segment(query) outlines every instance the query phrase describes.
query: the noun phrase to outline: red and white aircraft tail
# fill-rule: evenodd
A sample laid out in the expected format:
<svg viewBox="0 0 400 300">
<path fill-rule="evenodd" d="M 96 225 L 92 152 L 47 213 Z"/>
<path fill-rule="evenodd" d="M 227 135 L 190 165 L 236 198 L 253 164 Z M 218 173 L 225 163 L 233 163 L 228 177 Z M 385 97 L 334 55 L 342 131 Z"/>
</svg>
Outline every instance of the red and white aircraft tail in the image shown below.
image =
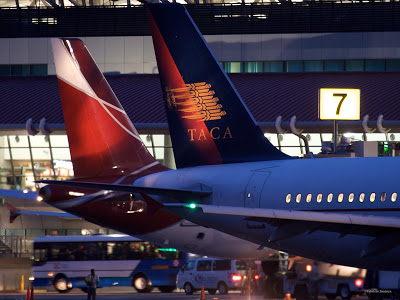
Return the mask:
<svg viewBox="0 0 400 300">
<path fill-rule="evenodd" d="M 80 39 L 67 39 L 53 38 L 51 41 L 52 45 L 67 134 L 74 171 L 76 178 L 100 176 L 121 176 L 150 169 L 154 172 L 165 170 L 148 151 L 126 113 L 84 44 Z"/>
</svg>

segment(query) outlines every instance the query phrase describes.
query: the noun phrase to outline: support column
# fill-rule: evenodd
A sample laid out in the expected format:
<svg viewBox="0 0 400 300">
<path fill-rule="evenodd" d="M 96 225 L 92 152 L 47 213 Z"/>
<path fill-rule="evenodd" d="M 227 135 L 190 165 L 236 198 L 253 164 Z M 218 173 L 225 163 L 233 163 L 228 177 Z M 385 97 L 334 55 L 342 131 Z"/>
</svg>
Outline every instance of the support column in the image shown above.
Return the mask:
<svg viewBox="0 0 400 300">
<path fill-rule="evenodd" d="M 164 165 L 169 168 L 173 169 L 177 169 L 176 168 L 173 151 L 172 144 L 171 140 L 170 135 L 164 135 Z"/>
</svg>

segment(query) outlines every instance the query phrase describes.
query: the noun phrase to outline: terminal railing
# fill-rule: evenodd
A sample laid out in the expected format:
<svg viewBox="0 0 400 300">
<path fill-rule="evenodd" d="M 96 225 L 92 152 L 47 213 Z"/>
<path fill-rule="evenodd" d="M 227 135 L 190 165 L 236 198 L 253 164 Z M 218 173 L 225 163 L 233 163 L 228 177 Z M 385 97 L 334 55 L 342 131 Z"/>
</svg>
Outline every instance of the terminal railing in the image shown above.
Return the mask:
<svg viewBox="0 0 400 300">
<path fill-rule="evenodd" d="M 24 237 L 16 236 L 11 234 L 9 229 L 7 229 L 4 225 L 0 223 L 0 257 L 30 257 L 33 253 L 33 241 L 28 240 Z"/>
</svg>

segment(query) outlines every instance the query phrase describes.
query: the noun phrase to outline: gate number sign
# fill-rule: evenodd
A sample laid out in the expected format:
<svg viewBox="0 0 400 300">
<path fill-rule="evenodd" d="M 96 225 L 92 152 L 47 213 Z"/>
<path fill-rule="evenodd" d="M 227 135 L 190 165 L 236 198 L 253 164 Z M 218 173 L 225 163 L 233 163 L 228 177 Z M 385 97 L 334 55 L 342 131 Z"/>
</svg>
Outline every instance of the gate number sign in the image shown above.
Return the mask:
<svg viewBox="0 0 400 300">
<path fill-rule="evenodd" d="M 325 88 L 321 88 L 319 95 L 319 118 L 322 120 L 360 120 L 360 89 L 341 89 Z"/>
</svg>

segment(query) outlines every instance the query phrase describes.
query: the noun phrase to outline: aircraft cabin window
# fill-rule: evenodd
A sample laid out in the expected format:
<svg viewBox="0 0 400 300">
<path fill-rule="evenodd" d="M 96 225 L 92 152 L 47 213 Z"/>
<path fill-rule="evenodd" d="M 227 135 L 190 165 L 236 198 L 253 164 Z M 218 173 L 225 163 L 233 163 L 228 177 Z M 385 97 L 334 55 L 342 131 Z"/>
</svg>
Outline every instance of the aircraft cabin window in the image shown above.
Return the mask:
<svg viewBox="0 0 400 300">
<path fill-rule="evenodd" d="M 290 203 L 291 199 L 291 194 L 287 194 L 286 199 L 286 203 Z"/>
<path fill-rule="evenodd" d="M 308 194 L 306 200 L 307 203 L 310 203 L 312 199 L 312 194 Z"/>
<path fill-rule="evenodd" d="M 370 198 L 370 202 L 374 202 L 375 198 L 375 193 L 371 193 Z"/>
<path fill-rule="evenodd" d="M 301 199 L 301 194 L 299 194 L 301 193 L 297 194 L 296 198 L 296 202 L 299 203 L 300 203 Z"/>
<path fill-rule="evenodd" d="M 322 200 L 322 194 L 318 194 L 317 197 L 317 201 L 319 204 Z"/>
<path fill-rule="evenodd" d="M 359 201 L 362 202 L 364 201 L 365 195 L 364 193 L 361 193 L 359 197 Z"/>
<path fill-rule="evenodd" d="M 333 196 L 333 195 L 334 194 L 330 193 L 327 198 L 327 200 L 329 203 L 332 202 Z"/>
<path fill-rule="evenodd" d="M 350 201 L 348 202 L 353 202 L 354 198 L 354 193 L 350 193 L 349 196 L 348 200 Z"/>
<path fill-rule="evenodd" d="M 381 194 L 381 199 L 380 197 L 381 202 L 384 202 L 386 198 L 386 193 L 384 192 L 382 193 Z"/>
<path fill-rule="evenodd" d="M 338 196 L 338 202 L 342 202 L 343 201 L 343 197 L 344 197 L 343 193 L 340 193 Z"/>
<path fill-rule="evenodd" d="M 394 202 L 396 201 L 397 197 L 397 193 L 393 193 L 391 197 L 391 201 Z"/>
</svg>

